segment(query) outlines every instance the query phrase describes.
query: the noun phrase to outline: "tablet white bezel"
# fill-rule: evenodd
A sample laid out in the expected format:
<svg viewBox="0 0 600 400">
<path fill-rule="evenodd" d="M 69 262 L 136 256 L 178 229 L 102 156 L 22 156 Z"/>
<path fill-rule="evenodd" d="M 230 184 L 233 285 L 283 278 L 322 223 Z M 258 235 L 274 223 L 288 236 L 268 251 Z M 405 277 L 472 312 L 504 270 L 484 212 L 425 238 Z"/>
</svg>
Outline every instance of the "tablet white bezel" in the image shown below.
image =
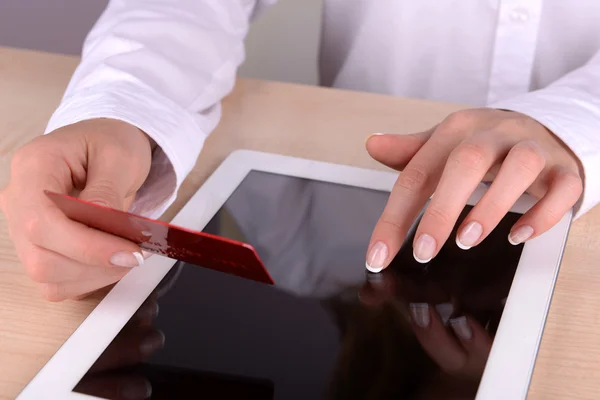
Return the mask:
<svg viewBox="0 0 600 400">
<path fill-rule="evenodd" d="M 571 220 L 571 212 L 547 233 L 528 242 L 525 246 L 477 396 L 480 400 L 525 398 L 529 384 Z M 132 271 L 116 285 L 66 341 L 17 397 L 20 400 L 41 399 L 97 399 L 94 397 L 72 392 L 74 387 L 170 269 L 177 260 L 153 255 L 142 268 Z M 240 150 L 231 154 L 217 169 L 176 216 L 171 223 L 196 230 L 202 230 L 251 170 L 256 170 L 390 192 L 398 174 L 245 150 Z M 530 196 L 522 196 L 511 210 L 522 214 L 535 203 Z M 469 204 L 475 204 L 486 190 L 481 185 L 470 198 Z"/>
</svg>

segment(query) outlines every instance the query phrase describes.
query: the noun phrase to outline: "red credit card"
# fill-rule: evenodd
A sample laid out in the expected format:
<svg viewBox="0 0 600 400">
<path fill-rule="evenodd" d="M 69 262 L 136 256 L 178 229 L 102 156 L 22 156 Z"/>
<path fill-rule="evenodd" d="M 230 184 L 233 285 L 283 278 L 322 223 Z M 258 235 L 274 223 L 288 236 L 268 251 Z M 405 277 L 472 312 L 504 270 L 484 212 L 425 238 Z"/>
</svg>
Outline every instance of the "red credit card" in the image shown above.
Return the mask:
<svg viewBox="0 0 600 400">
<path fill-rule="evenodd" d="M 118 210 L 94 204 L 69 196 L 46 191 L 49 197 L 65 214 L 69 219 L 79 222 L 88 226 L 134 242 L 146 251 L 211 269 L 268 284 L 273 284 L 274 282 L 258 256 L 255 250 L 251 245 L 198 231 L 191 230 Z"/>
</svg>

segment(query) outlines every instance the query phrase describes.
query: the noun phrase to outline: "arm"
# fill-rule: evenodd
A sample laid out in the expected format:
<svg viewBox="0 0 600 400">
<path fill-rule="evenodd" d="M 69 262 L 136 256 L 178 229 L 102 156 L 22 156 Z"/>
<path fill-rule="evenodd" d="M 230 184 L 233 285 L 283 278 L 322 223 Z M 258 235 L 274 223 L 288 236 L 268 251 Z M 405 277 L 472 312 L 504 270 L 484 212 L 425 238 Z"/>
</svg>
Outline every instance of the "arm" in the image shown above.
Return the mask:
<svg viewBox="0 0 600 400">
<path fill-rule="evenodd" d="M 580 216 L 595 206 L 600 200 L 600 181 L 592 176 L 600 170 L 600 51 L 585 65 L 566 75 L 545 88 L 490 105 L 490 107 L 519 112 L 536 120 L 547 128 L 563 141 L 578 158 L 583 168 L 585 190 L 576 208 L 576 217 Z"/>
<path fill-rule="evenodd" d="M 111 0 L 107 8 L 86 39 L 81 62 L 74 74 L 61 103 L 48 123 L 46 133 L 77 122 L 94 118 L 110 118 L 126 122 L 142 130 L 157 144 L 148 178 L 139 191 L 131 211 L 157 217 L 169 206 L 183 180 L 192 168 L 207 136 L 216 126 L 220 117 L 220 102 L 233 88 L 237 68 L 244 59 L 244 39 L 248 30 L 250 20 L 260 8 L 276 0 L 201 0 L 179 0 L 157 1 L 131 0 Z"/>
</svg>

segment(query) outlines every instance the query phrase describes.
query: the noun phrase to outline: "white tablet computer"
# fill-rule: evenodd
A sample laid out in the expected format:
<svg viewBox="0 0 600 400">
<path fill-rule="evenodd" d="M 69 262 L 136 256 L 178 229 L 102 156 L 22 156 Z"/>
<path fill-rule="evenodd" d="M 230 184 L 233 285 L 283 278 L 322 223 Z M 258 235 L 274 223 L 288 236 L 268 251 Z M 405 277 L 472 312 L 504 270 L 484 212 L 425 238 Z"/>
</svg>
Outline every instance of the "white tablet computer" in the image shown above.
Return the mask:
<svg viewBox="0 0 600 400">
<path fill-rule="evenodd" d="M 366 248 L 374 226 L 383 209 L 397 174 L 240 150 L 227 158 L 174 219 L 174 224 L 251 243 L 276 283 L 267 285 L 156 255 L 119 282 L 19 395 L 19 400 L 60 399 L 346 399 L 479 399 L 518 400 L 526 396 L 572 215 L 567 215 L 547 233 L 523 245 L 513 246 L 506 240 L 511 226 L 534 202 L 524 195 L 484 243 L 466 252 L 449 240 L 436 258 L 424 266 L 412 258 L 412 233 L 390 267 L 375 275 L 365 270 Z M 486 188 L 481 187 L 474 193 L 461 217 L 476 203 Z"/>
</svg>

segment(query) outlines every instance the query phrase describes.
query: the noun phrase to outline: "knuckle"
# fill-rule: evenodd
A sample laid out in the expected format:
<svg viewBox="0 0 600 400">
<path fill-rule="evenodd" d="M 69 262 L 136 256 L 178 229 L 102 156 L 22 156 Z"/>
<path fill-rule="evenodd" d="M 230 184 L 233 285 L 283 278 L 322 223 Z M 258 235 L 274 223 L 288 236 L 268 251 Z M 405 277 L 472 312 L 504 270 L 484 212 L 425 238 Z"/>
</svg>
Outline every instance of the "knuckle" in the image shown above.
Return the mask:
<svg viewBox="0 0 600 400">
<path fill-rule="evenodd" d="M 405 231 L 403 226 L 394 218 L 390 216 L 384 214 L 380 219 L 379 223 L 389 227 L 392 231 L 403 232 Z"/>
<path fill-rule="evenodd" d="M 511 149 L 511 157 L 518 167 L 526 173 L 538 175 L 545 165 L 545 158 L 539 146 L 534 141 L 524 141 L 519 143 Z"/>
<path fill-rule="evenodd" d="M 428 219 L 432 221 L 434 226 L 444 226 L 453 225 L 453 221 L 451 215 L 445 210 L 439 206 L 433 203 L 431 203 L 427 208 L 424 215 L 423 219 Z"/>
<path fill-rule="evenodd" d="M 423 170 L 419 168 L 412 167 L 406 169 L 400 173 L 400 175 L 397 181 L 397 185 L 398 187 L 407 191 L 412 194 L 417 193 L 426 187 L 428 179 L 427 173 Z"/>
<path fill-rule="evenodd" d="M 41 285 L 42 296 L 48 301 L 53 302 L 58 302 L 62 301 L 66 299 L 63 287 L 59 284 L 50 283 L 46 283 Z"/>
<path fill-rule="evenodd" d="M 47 264 L 41 255 L 37 252 L 34 252 L 30 255 L 28 255 L 24 263 L 25 268 L 29 277 L 35 282 L 40 283 L 44 283 L 49 281 L 52 275 L 51 271 L 51 267 Z"/>
<path fill-rule="evenodd" d="M 17 150 L 13 155 L 11 162 L 11 171 L 19 171 L 23 169 L 36 169 L 42 166 L 42 158 L 39 150 L 35 140 Z"/>
<path fill-rule="evenodd" d="M 550 207 L 545 207 L 540 213 L 540 218 L 541 226 L 544 227 L 543 230 L 548 229 L 558 223 L 562 217 L 559 212 L 555 209 Z M 542 233 L 541 231 L 537 233 Z"/>
<path fill-rule="evenodd" d="M 475 116 L 472 110 L 463 110 L 452 113 L 445 118 L 440 125 L 441 131 L 447 131 L 451 133 L 462 130 L 472 124 Z"/>
<path fill-rule="evenodd" d="M 11 169 L 13 170 L 17 170 L 28 161 L 32 158 L 29 154 L 28 147 L 25 146 L 16 151 L 13 155 L 11 162 Z"/>
<path fill-rule="evenodd" d="M 561 179 L 563 180 L 563 184 L 566 192 L 572 195 L 578 199 L 583 192 L 583 184 L 582 180 L 580 176 L 572 172 L 564 173 Z"/>
<path fill-rule="evenodd" d="M 90 243 L 90 241 L 85 241 L 79 244 L 78 249 L 79 249 L 77 258 L 82 264 L 99 266 L 107 264 L 99 261 L 99 257 L 97 257 L 97 252 L 95 243 Z"/>
<path fill-rule="evenodd" d="M 486 149 L 481 145 L 470 142 L 464 142 L 454 149 L 449 157 L 449 161 L 454 164 L 473 171 L 478 171 L 485 167 L 487 171 L 488 157 Z"/>
<path fill-rule="evenodd" d="M 497 197 L 490 196 L 483 205 L 485 206 L 485 210 L 484 210 L 486 218 L 491 219 L 495 219 L 499 220 L 510 210 L 510 205 L 506 205 L 500 201 Z"/>
<path fill-rule="evenodd" d="M 507 133 L 510 132 L 530 132 L 536 129 L 539 129 L 540 125 L 538 122 L 531 118 L 520 114 L 510 112 L 496 122 L 496 130 Z"/>
<path fill-rule="evenodd" d="M 28 240 L 34 243 L 39 243 L 43 232 L 43 228 L 44 222 L 39 214 L 30 214 L 26 218 L 23 224 L 23 228 L 25 236 Z"/>
</svg>

